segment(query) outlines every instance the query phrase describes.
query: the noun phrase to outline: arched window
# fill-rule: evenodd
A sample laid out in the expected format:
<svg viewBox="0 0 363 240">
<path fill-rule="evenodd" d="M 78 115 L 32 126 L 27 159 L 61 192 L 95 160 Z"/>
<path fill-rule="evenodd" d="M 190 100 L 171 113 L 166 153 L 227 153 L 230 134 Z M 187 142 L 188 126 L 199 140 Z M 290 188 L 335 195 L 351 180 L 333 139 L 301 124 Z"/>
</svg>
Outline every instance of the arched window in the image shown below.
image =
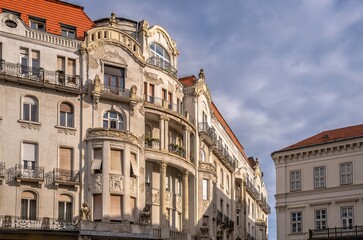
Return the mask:
<svg viewBox="0 0 363 240">
<path fill-rule="evenodd" d="M 61 126 L 70 127 L 74 127 L 74 112 L 73 107 L 72 105 L 68 103 L 62 102 L 60 105 L 60 118 L 59 122 Z"/>
<path fill-rule="evenodd" d="M 206 162 L 204 150 L 202 149 L 200 149 L 200 161 L 204 162 L 205 160 Z"/>
<path fill-rule="evenodd" d="M 28 96 L 25 96 L 23 99 L 23 106 L 22 111 L 23 109 L 23 114 L 22 119 L 27 121 L 38 122 L 38 102 L 36 98 Z"/>
<path fill-rule="evenodd" d="M 152 53 L 155 58 L 161 60 L 161 62 L 170 62 L 170 57 L 167 51 L 160 45 L 156 43 L 152 43 L 150 46 L 150 49 Z"/>
<path fill-rule="evenodd" d="M 123 128 L 123 118 L 121 114 L 120 113 L 108 111 L 108 112 L 105 113 L 103 117 L 103 128 L 109 128 L 122 130 Z"/>
<path fill-rule="evenodd" d="M 58 203 L 58 219 L 59 221 L 72 222 L 73 214 L 73 201 L 72 197 L 66 194 L 62 194 L 59 196 Z"/>
<path fill-rule="evenodd" d="M 30 220 L 36 220 L 37 214 L 36 215 L 37 201 L 37 197 L 35 193 L 31 191 L 23 191 L 21 195 L 21 219 Z"/>
</svg>

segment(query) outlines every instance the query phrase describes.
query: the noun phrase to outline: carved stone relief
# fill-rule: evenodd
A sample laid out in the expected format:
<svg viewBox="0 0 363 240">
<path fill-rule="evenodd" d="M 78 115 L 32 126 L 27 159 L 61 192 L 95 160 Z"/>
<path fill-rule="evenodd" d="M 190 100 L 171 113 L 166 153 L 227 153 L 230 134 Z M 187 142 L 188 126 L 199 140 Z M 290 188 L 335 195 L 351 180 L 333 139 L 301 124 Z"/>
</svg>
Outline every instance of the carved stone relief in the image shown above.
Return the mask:
<svg viewBox="0 0 363 240">
<path fill-rule="evenodd" d="M 110 178 L 110 192 L 123 192 L 124 190 L 124 181 L 123 176 L 117 175 L 111 175 Z"/>
<path fill-rule="evenodd" d="M 102 184 L 103 186 L 102 175 L 100 174 L 96 174 L 98 175 L 94 175 L 93 178 L 93 192 L 102 192 Z"/>
</svg>

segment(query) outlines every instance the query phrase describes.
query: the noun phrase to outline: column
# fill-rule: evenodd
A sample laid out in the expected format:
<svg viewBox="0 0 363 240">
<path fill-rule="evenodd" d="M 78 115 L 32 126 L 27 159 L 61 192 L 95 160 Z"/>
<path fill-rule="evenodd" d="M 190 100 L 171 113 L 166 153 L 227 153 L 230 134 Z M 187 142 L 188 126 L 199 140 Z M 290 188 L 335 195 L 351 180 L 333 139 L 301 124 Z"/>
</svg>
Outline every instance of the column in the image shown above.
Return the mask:
<svg viewBox="0 0 363 240">
<path fill-rule="evenodd" d="M 167 226 L 166 221 L 166 214 L 167 216 L 166 207 L 166 174 L 167 164 L 164 162 L 163 161 L 160 165 L 160 226 Z"/>
<path fill-rule="evenodd" d="M 165 146 L 164 147 L 166 148 L 164 148 L 167 152 L 169 149 L 169 127 L 167 126 L 169 126 L 168 122 L 169 124 L 169 120 L 168 118 L 164 118 L 164 142 Z"/>
<path fill-rule="evenodd" d="M 188 128 L 186 127 L 184 127 L 183 130 L 183 145 L 185 152 L 185 157 L 186 159 L 190 159 L 190 132 Z"/>
<path fill-rule="evenodd" d="M 102 155 L 103 153 L 102 160 L 102 221 L 109 222 L 110 220 L 110 202 L 109 181 L 110 175 L 109 177 L 110 163 L 110 143 L 109 141 L 105 141 L 103 142 L 103 146 Z"/>
<path fill-rule="evenodd" d="M 130 161 L 131 157 L 129 145 L 125 145 L 125 147 L 123 155 L 123 165 L 124 169 L 123 173 L 124 177 L 124 192 L 122 200 L 122 219 L 125 220 L 130 221 L 131 217 L 132 209 L 130 209 L 130 191 L 129 187 L 131 186 L 130 175 Z"/>
<path fill-rule="evenodd" d="M 182 200 L 183 208 L 182 206 L 183 222 L 183 230 L 184 232 L 188 232 L 189 228 L 189 194 L 188 177 L 189 173 L 186 169 L 185 171 L 183 171 L 182 181 L 183 187 L 183 196 Z"/>
<path fill-rule="evenodd" d="M 165 147 L 164 141 L 165 143 L 164 136 L 165 138 L 164 132 L 165 128 L 164 130 L 164 121 L 165 121 L 163 117 L 161 115 L 159 118 L 159 123 L 160 139 L 160 150 L 164 150 L 165 149 L 164 145 Z"/>
</svg>

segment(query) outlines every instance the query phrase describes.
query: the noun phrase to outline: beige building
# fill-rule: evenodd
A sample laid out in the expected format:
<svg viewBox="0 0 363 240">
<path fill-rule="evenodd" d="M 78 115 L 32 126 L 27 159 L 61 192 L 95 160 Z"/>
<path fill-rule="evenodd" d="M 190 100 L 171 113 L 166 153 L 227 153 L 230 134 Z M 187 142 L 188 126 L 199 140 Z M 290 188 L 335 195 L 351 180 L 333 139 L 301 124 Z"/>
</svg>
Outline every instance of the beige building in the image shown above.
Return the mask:
<svg viewBox="0 0 363 240">
<path fill-rule="evenodd" d="M 91 21 L 80 6 L 54 0 L 40 0 L 32 4 L 25 0 L 13 1 L 5 0 L 0 2 L 0 180 L 0 239 L 233 239 L 251 239 L 266 240 L 268 234 L 267 217 L 270 211 L 267 201 L 267 194 L 258 160 L 247 157 L 242 146 L 212 101 L 202 69 L 198 77 L 190 76 L 179 79 L 177 74 L 179 53 L 176 44 L 161 26 L 150 26 L 145 20 L 138 22 L 117 17 L 114 13 L 108 18 Z"/>
<path fill-rule="evenodd" d="M 363 141 L 363 125 L 357 125 L 343 128 L 325 131 L 304 140 L 281 150 L 272 153 L 272 157 L 275 163 L 277 180 L 276 185 L 277 238 L 282 239 L 300 240 L 309 239 L 363 239 L 363 176 L 361 172 L 363 165 L 362 159 L 363 155 L 362 147 Z"/>
</svg>

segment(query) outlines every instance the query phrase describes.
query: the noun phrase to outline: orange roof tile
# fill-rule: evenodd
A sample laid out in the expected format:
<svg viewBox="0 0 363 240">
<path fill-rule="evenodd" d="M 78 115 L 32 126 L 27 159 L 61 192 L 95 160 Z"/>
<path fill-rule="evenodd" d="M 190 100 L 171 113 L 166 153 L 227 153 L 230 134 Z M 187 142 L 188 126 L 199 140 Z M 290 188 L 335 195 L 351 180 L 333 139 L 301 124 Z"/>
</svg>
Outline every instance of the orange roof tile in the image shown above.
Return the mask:
<svg viewBox="0 0 363 240">
<path fill-rule="evenodd" d="M 295 149 L 318 145 L 330 143 L 354 138 L 363 137 L 363 124 L 360 125 L 350 126 L 342 128 L 324 131 L 311 137 L 305 139 L 292 145 L 275 152 L 281 152 Z"/>
<path fill-rule="evenodd" d="M 83 7 L 76 5 L 56 0 L 0 0 L 0 8 L 9 10 L 21 13 L 20 17 L 28 27 L 29 25 L 29 16 L 47 20 L 46 21 L 46 31 L 53 34 L 61 35 L 61 29 L 60 24 L 76 27 L 76 31 L 77 39 L 84 39 L 84 33 L 95 25 L 90 18 L 86 14 L 83 10 Z"/>
<path fill-rule="evenodd" d="M 196 78 L 193 74 L 192 76 L 188 76 L 180 78 L 179 77 L 179 81 L 185 86 L 188 87 L 193 86 L 193 82 L 197 79 Z"/>
</svg>

